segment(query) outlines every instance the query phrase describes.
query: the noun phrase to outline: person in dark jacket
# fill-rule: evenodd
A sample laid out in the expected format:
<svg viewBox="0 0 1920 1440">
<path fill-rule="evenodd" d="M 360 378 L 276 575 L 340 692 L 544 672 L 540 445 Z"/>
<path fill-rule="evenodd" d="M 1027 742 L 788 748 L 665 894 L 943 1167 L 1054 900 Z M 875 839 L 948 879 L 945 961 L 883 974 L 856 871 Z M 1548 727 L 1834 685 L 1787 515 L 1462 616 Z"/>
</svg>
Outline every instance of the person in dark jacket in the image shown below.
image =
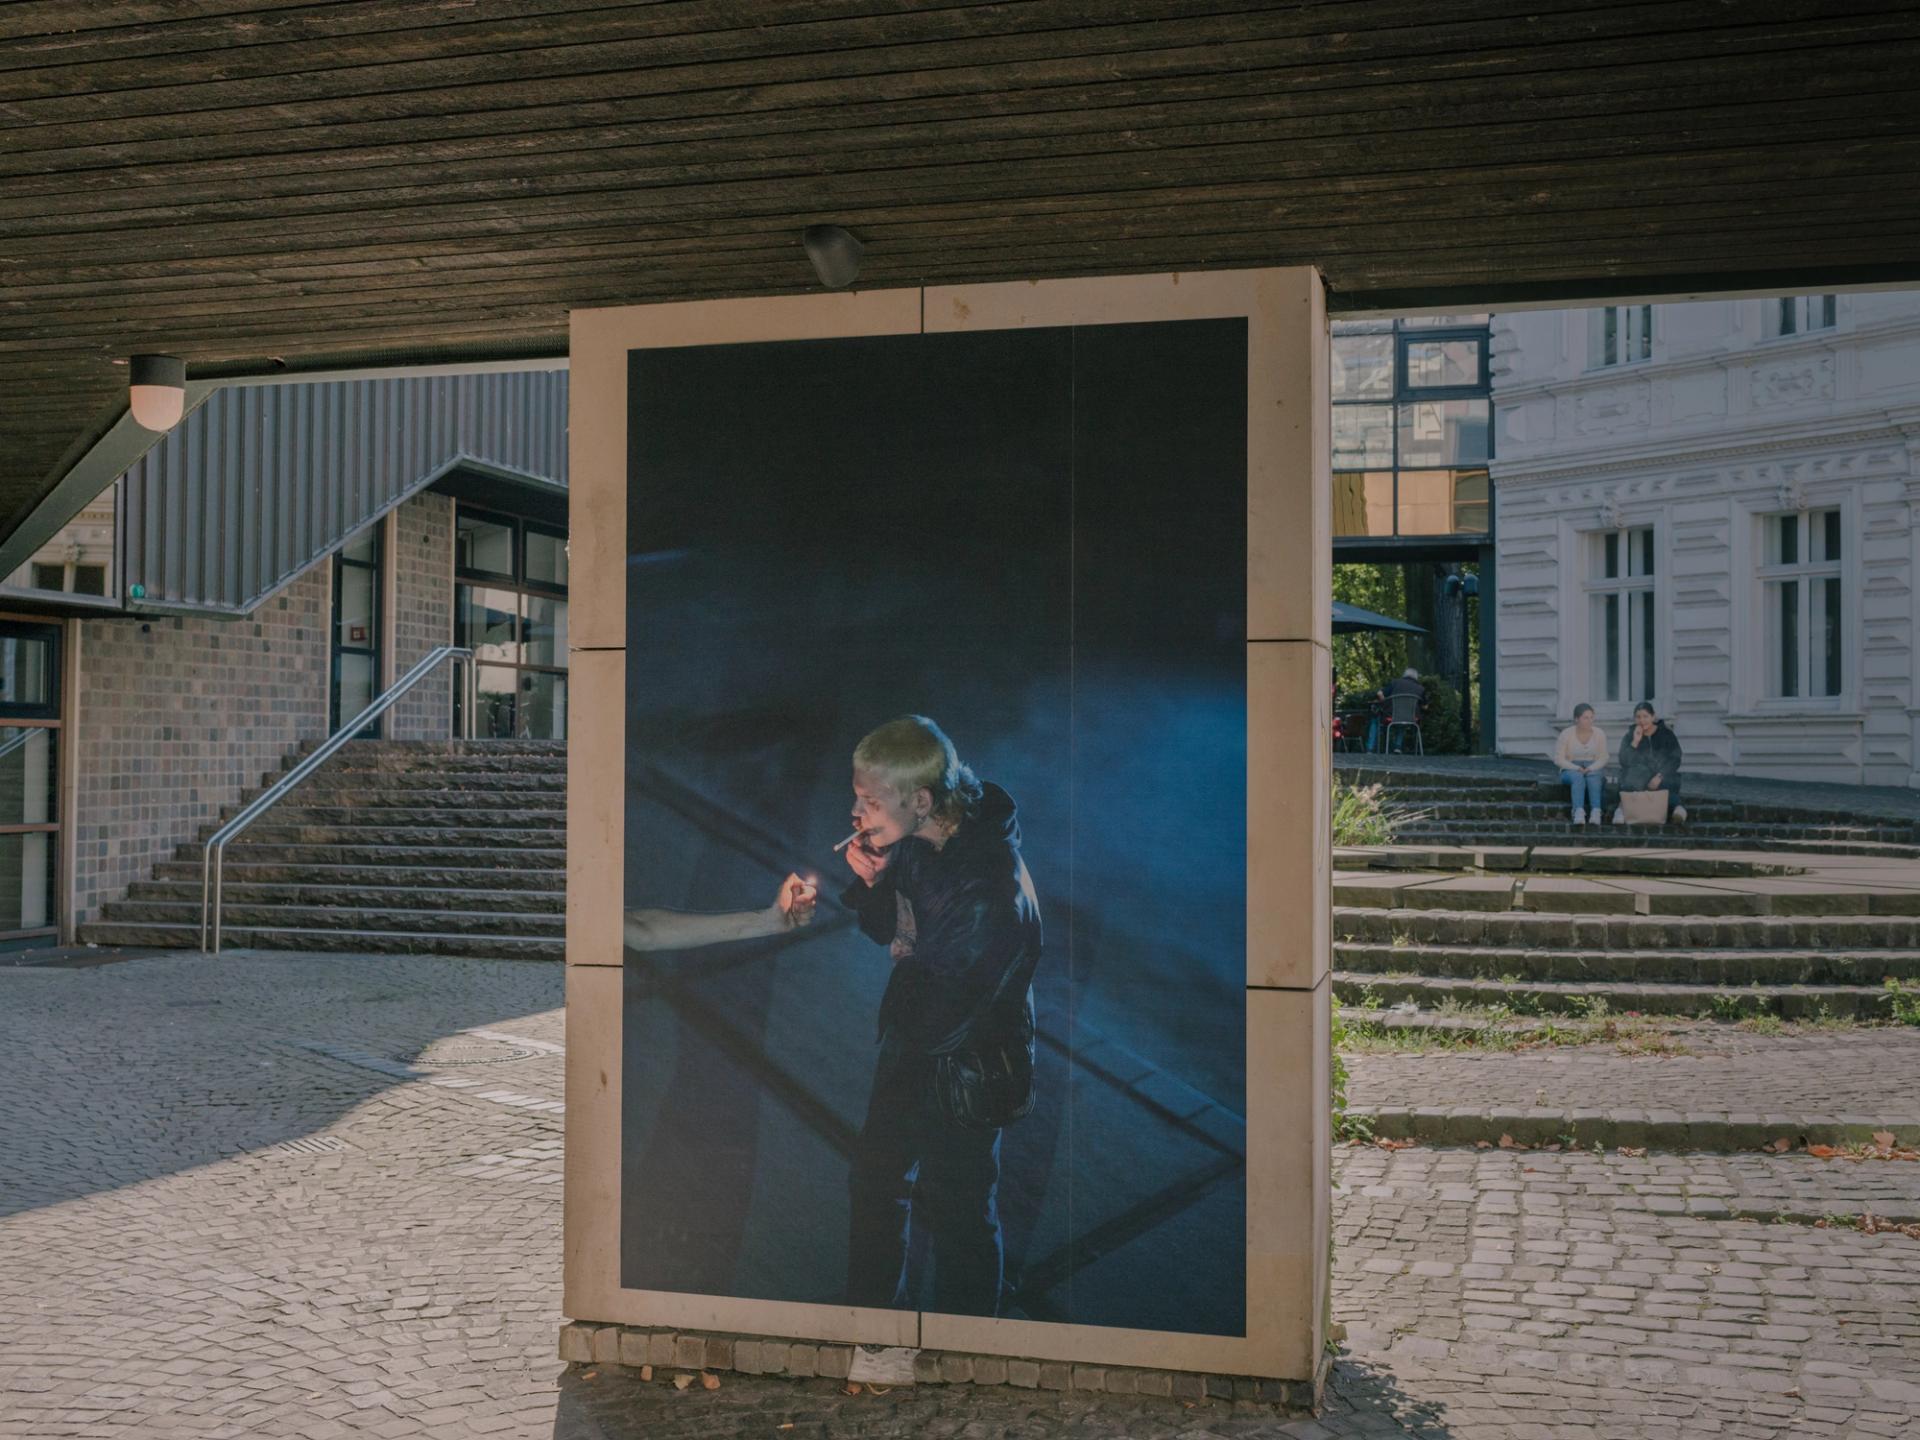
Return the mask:
<svg viewBox="0 0 1920 1440">
<path fill-rule="evenodd" d="M 1665 790 L 1669 795 L 1669 820 L 1678 823 L 1686 822 L 1687 812 L 1682 802 L 1680 767 L 1683 758 L 1680 743 L 1667 722 L 1658 719 L 1651 703 L 1644 700 L 1634 708 L 1634 724 L 1619 753 L 1621 791 Z M 1614 823 L 1623 823 L 1624 812 L 1616 807 Z"/>
<path fill-rule="evenodd" d="M 978 780 L 932 720 L 913 715 L 886 724 L 862 740 L 854 755 L 855 838 L 844 852 L 856 878 L 842 896 L 869 939 L 888 946 L 895 962 L 879 1010 L 877 1058 L 866 1117 L 851 1160 L 848 1303 L 858 1306 L 906 1308 L 912 1291 L 907 1270 L 910 1228 L 917 1216 L 928 1225 L 934 1274 L 931 1308 L 948 1313 L 994 1316 L 1001 1302 L 1004 1254 L 997 1204 L 1001 1131 L 1031 1107 L 1034 1021 L 1031 981 L 1043 947 L 1039 906 L 1022 856 L 1016 806 L 1004 789 Z"/>
</svg>

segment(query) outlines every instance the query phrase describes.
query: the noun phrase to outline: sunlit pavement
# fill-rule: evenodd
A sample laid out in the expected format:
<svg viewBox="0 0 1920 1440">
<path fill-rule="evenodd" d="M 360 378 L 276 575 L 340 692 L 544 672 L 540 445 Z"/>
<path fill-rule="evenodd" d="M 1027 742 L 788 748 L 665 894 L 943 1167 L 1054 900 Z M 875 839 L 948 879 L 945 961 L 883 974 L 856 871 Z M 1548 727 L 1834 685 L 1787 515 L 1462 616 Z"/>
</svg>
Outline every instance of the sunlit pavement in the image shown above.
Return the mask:
<svg viewBox="0 0 1920 1440">
<path fill-rule="evenodd" d="M 1797 1211 L 1857 1212 L 1864 1193 L 1885 1213 L 1915 1196 L 1911 1165 L 1744 1157 L 1631 1157 L 1464 1150 L 1340 1150 L 1336 1314 L 1351 1328 L 1321 1419 L 1288 1421 L 1254 1406 L 953 1385 L 847 1397 L 836 1383 L 723 1375 L 718 1391 L 680 1391 L 613 1369 L 565 1372 L 553 1356 L 559 1321 L 562 978 L 556 966 L 414 958 L 228 954 L 153 958 L 83 969 L 0 968 L 0 1436 L 471 1437 L 1352 1435 L 1413 1433 L 1470 1437 L 1908 1435 L 1920 1396 L 1920 1241 L 1735 1218 L 1743 1195 L 1792 1195 Z"/>
</svg>

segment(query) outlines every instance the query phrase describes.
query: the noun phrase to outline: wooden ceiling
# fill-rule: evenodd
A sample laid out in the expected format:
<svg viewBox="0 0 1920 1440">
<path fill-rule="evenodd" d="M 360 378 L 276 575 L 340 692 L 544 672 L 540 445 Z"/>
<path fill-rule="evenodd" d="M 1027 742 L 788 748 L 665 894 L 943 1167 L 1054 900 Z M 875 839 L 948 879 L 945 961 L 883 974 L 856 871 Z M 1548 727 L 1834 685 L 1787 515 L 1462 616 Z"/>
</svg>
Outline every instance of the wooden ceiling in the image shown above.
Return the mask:
<svg viewBox="0 0 1920 1440">
<path fill-rule="evenodd" d="M 21 0 L 0 8 L 0 537 L 15 528 L 122 394 L 128 352 L 176 352 L 200 375 L 357 363 L 562 353 L 569 306 L 817 289 L 798 239 L 806 223 L 840 222 L 868 241 L 863 286 L 1313 262 L 1343 309 L 1476 307 L 1527 300 L 1920 280 L 1920 9 L 1908 0 L 1445 0 L 1257 4 L 1250 0 L 942 0 L 680 0 L 596 5 L 587 0 Z"/>
</svg>

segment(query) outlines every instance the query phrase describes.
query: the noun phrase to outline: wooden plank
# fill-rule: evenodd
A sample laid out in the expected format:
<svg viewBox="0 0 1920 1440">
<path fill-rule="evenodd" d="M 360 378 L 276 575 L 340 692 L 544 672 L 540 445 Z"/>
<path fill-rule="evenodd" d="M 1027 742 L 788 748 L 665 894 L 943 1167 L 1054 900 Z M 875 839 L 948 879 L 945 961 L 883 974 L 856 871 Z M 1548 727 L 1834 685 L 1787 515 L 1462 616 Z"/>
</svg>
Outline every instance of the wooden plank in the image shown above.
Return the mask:
<svg viewBox="0 0 1920 1440">
<path fill-rule="evenodd" d="M 1911 40 L 1920 32 L 1920 18 L 1897 0 L 1854 1 L 1843 14 L 1824 6 L 1809 15 L 1806 0 L 1749 0 L 1739 14 L 1795 16 L 1792 27 L 1748 24 L 1701 27 L 1709 12 L 1686 1 L 1560 16 L 1535 44 L 1517 44 L 1509 21 L 1273 36 L 1283 11 L 889 45 L 882 44 L 702 63 L 692 51 L 677 64 L 654 43 L 592 47 L 591 71 L 543 71 L 538 52 L 508 79 L 454 81 L 436 90 L 416 66 L 395 67 L 404 73 L 333 71 L 319 77 L 70 95 L 0 104 L 0 114 L 23 129 L 9 138 L 13 146 L 59 145 L 106 138 L 94 122 L 115 121 L 114 138 L 149 140 L 226 128 L 270 130 L 328 122 L 471 114 L 475 109 L 594 104 L 618 97 L 731 90 L 738 105 L 838 104 L 879 97 L 1034 88 L 1102 79 L 1200 73 L 1230 76 L 1249 67 L 1295 68 L 1306 83 L 1406 84 L 1447 75 L 1511 75 L 1645 62 L 1650 54 L 1676 66 L 1714 54 L 1794 49 L 1810 57 L 1823 46 L 1860 47 Z M 1668 30 L 1643 23 L 1654 13 L 1671 18 Z"/>
</svg>

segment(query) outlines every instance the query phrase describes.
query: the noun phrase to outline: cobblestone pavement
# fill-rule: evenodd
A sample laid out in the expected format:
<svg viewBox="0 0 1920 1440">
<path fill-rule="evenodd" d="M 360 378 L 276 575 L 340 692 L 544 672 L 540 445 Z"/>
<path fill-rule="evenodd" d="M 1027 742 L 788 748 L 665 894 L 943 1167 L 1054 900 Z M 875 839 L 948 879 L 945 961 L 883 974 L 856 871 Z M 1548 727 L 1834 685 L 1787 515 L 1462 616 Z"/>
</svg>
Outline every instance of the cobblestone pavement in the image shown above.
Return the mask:
<svg viewBox="0 0 1920 1440">
<path fill-rule="evenodd" d="M 1562 1109 L 1602 1106 L 1607 1110 L 1742 1111 L 1795 1115 L 1863 1115 L 1878 1121 L 1920 1122 L 1920 1027 L 1884 1027 L 1805 1031 L 1790 1035 L 1755 1035 L 1718 1024 L 1660 1028 L 1683 1053 L 1628 1054 L 1609 1044 L 1546 1047 L 1518 1052 L 1460 1050 L 1399 1054 L 1364 1054 L 1350 1058 L 1349 1100 L 1366 1107 L 1444 1104 L 1504 1109 L 1534 1106 Z"/>
<path fill-rule="evenodd" d="M 1920 1245 L 1906 1238 L 1721 1218 L 1728 1212 L 1848 1213 L 1912 1201 L 1920 1166 L 1738 1156 L 1603 1157 L 1452 1150 L 1340 1150 L 1336 1308 L 1351 1330 L 1321 1419 L 1286 1422 L 1257 1407 L 945 1386 L 847 1398 L 834 1384 L 727 1375 L 719 1390 L 680 1392 L 612 1370 L 564 1374 L 553 1356 L 559 1304 L 560 982 L 558 967 L 416 958 L 228 954 L 147 959 L 89 969 L 0 969 L 0 1437 L 559 1437 L 570 1440 L 719 1436 L 1345 1436 L 1410 1433 L 1492 1440 L 1570 1437 L 1901 1435 L 1920 1404 Z"/>
</svg>

